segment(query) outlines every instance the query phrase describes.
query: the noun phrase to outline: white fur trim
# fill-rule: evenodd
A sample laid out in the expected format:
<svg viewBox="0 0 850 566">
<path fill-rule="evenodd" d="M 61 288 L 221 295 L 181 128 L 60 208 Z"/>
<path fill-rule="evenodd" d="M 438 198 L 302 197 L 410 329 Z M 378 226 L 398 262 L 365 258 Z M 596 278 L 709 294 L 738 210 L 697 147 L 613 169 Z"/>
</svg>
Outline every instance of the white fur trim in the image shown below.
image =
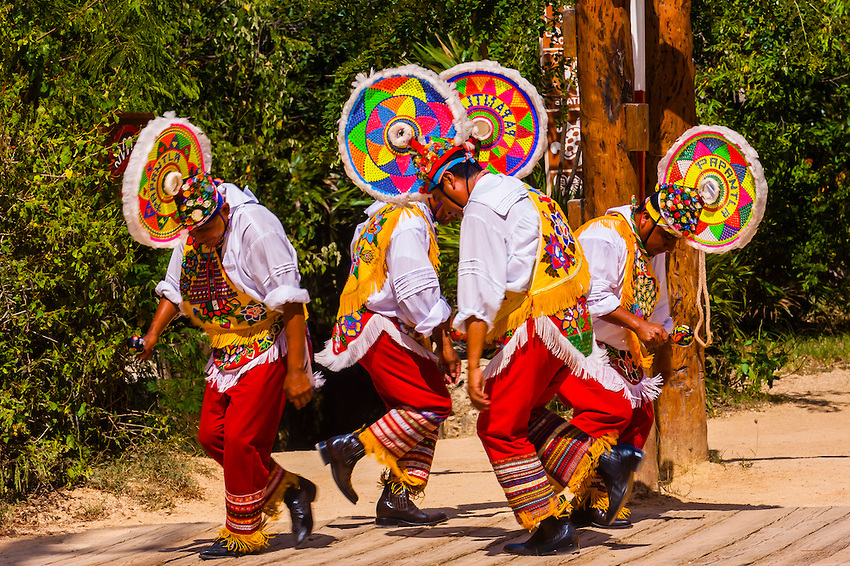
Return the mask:
<svg viewBox="0 0 850 566">
<path fill-rule="evenodd" d="M 332 339 L 327 341 L 323 350 L 315 354 L 315 361 L 330 370 L 336 372 L 353 365 L 359 361 L 377 341 L 382 333 L 386 333 L 394 342 L 403 347 L 422 357 L 436 362 L 438 358 L 411 337 L 403 333 L 388 318 L 375 313 L 366 324 L 357 338 L 350 342 L 347 349 L 340 354 L 334 354 L 333 349 Z"/>
<path fill-rule="evenodd" d="M 688 238 L 684 238 L 689 246 L 711 253 L 721 253 L 734 249 L 744 247 L 754 236 L 761 221 L 766 207 L 768 187 L 757 151 L 738 133 L 726 127 L 715 125 L 698 125 L 687 130 L 674 142 L 665 155 L 659 162 L 657 168 L 657 180 L 660 184 L 674 156 L 679 150 L 681 145 L 694 135 L 703 132 L 715 132 L 739 148 L 747 161 L 750 171 L 753 175 L 756 189 L 756 193 L 750 221 L 739 233 L 737 240 L 722 248 L 705 246 Z"/>
<path fill-rule="evenodd" d="M 141 130 L 129 158 L 122 182 L 123 213 L 131 236 L 139 243 L 156 248 L 173 248 L 182 242 L 186 232 L 184 228 L 175 238 L 167 242 L 159 242 L 152 239 L 147 231 L 139 221 L 140 212 L 138 196 L 138 189 L 147 163 L 147 159 L 159 136 L 165 129 L 173 124 L 181 124 L 193 132 L 198 139 L 202 150 L 201 168 L 205 173 L 210 173 L 212 161 L 210 140 L 203 132 L 186 119 L 177 117 L 172 110 L 152 120 Z"/>
<path fill-rule="evenodd" d="M 636 408 L 645 402 L 651 402 L 660 395 L 660 388 L 663 383 L 660 376 L 646 377 L 637 385 L 632 385 L 610 365 L 607 353 L 598 346 L 594 338 L 590 355 L 584 356 L 561 332 L 548 316 L 540 316 L 533 320 L 534 332 L 543 342 L 551 353 L 560 359 L 581 378 L 595 380 L 606 389 L 613 392 L 622 392 L 623 396 L 630 401 L 632 407 Z M 488 364 L 483 373 L 485 380 L 501 374 L 511 363 L 518 350 L 527 344 L 529 338 L 528 325 L 525 323 L 518 327 L 510 340 Z"/>
<path fill-rule="evenodd" d="M 355 184 L 368 194 L 379 201 L 397 204 L 405 204 L 412 201 L 427 201 L 428 194 L 412 194 L 407 192 L 394 196 L 385 194 L 372 188 L 370 184 L 365 182 L 348 156 L 347 140 L 345 134 L 346 125 L 352 109 L 364 90 L 376 82 L 389 77 L 402 76 L 414 77 L 430 85 L 444 98 L 452 113 L 454 125 L 457 133 L 454 139 L 455 145 L 459 145 L 468 138 L 471 128 L 466 112 L 461 102 L 455 87 L 444 81 L 434 72 L 416 65 L 407 65 L 376 72 L 372 70 L 369 75 L 358 74 L 352 86 L 354 90 L 342 108 L 337 138 L 339 152 L 347 174 Z"/>
<path fill-rule="evenodd" d="M 491 74 L 497 76 L 503 76 L 514 82 L 519 89 L 531 103 L 540 120 L 537 135 L 537 144 L 534 148 L 529 161 L 511 176 L 522 178 L 530 174 L 548 147 L 547 139 L 548 117 L 544 101 L 534 86 L 530 83 L 515 69 L 504 67 L 495 61 L 485 60 L 472 62 L 462 63 L 440 73 L 440 78 L 449 82 L 452 87 L 457 87 L 451 78 L 464 73 L 477 72 L 483 74 Z"/>
</svg>

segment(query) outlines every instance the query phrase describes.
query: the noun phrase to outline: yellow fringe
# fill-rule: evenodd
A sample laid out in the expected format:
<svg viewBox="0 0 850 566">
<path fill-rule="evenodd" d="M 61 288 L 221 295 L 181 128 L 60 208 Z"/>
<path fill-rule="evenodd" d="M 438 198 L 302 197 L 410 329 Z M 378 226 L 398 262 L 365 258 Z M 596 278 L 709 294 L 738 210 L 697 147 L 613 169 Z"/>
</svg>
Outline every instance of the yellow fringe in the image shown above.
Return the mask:
<svg viewBox="0 0 850 566">
<path fill-rule="evenodd" d="M 627 219 L 619 214 L 611 214 L 591 220 L 580 227 L 576 232 L 576 237 L 592 226 L 600 225 L 617 233 L 627 244 L 627 256 L 625 266 L 635 266 L 635 255 L 634 246 L 636 237 Z M 651 374 L 654 356 L 648 352 L 634 332 L 626 328 L 626 343 L 634 361 L 643 369 L 646 374 Z M 634 277 L 627 275 L 624 279 L 620 306 L 634 304 Z M 648 263 L 648 268 L 652 273 L 652 267 Z"/>
<path fill-rule="evenodd" d="M 606 452 L 610 450 L 612 445 L 616 443 L 617 439 L 616 435 L 609 434 L 595 440 L 588 451 L 582 458 L 578 465 L 567 486 L 571 493 L 573 493 L 577 501 L 582 501 L 591 484 L 593 478 L 601 456 Z"/>
<path fill-rule="evenodd" d="M 405 469 L 398 465 L 398 458 L 384 447 L 367 427 L 358 434 L 358 438 L 364 446 L 366 454 L 375 457 L 378 462 L 390 468 L 393 475 L 397 480 L 403 483 L 412 491 L 420 491 L 424 489 L 425 484 L 421 479 L 410 476 Z"/>
<path fill-rule="evenodd" d="M 522 527 L 530 532 L 534 530 L 539 524 L 543 520 L 551 516 L 556 515 L 561 507 L 559 502 L 559 498 L 553 497 L 550 500 L 548 508 L 542 512 L 537 512 L 533 513 L 528 511 L 521 511 L 514 514 L 518 522 Z"/>
<path fill-rule="evenodd" d="M 217 331 L 208 326 L 203 327 L 210 339 L 210 345 L 214 348 L 222 348 L 227 346 L 244 345 L 248 345 L 265 336 L 274 324 L 280 317 L 275 314 L 266 319 L 249 327 L 243 328 L 222 329 Z"/>
<path fill-rule="evenodd" d="M 592 508 L 607 512 L 609 505 L 609 501 L 607 492 L 595 488 L 591 488 L 585 497 L 585 501 L 589 501 L 589 507 Z M 631 514 L 629 509 L 624 506 L 618 514 L 616 518 L 619 519 L 627 519 Z"/>
<path fill-rule="evenodd" d="M 350 275 L 346 282 L 340 297 L 340 305 L 337 315 L 337 319 L 359 310 L 373 293 L 379 291 L 385 283 L 387 274 L 386 252 L 391 239 L 380 240 L 381 247 L 368 246 L 373 255 L 373 260 L 367 264 L 361 263 L 358 278 Z M 391 234 L 404 214 L 415 215 L 425 218 L 424 212 L 416 206 L 410 205 L 396 205 L 388 204 L 377 213 L 385 213 L 387 220 L 380 231 Z M 436 271 L 439 267 L 439 250 L 434 230 L 429 230 L 429 259 Z"/>
<path fill-rule="evenodd" d="M 564 308 L 564 305 L 572 305 L 589 290 L 590 280 L 590 273 L 586 262 L 581 256 L 577 255 L 577 259 L 581 264 L 576 274 L 570 279 L 566 279 L 553 286 L 539 290 L 535 289 L 532 281 L 532 291 L 526 295 L 520 304 L 516 306 L 516 301 L 505 300 L 495 318 L 493 327 L 487 335 L 485 341 L 491 343 L 509 331 L 517 328 L 531 318 L 554 315 Z"/>
<path fill-rule="evenodd" d="M 284 470 L 284 476 L 274 491 L 270 496 L 263 508 L 263 513 L 265 513 L 269 522 L 277 520 L 282 512 L 285 505 L 283 501 L 283 497 L 290 488 L 299 489 L 300 487 L 299 476 L 288 471 Z"/>
<path fill-rule="evenodd" d="M 541 316 L 551 316 L 563 309 L 565 305 L 574 305 L 578 299 L 586 294 L 590 288 L 590 271 L 580 243 L 574 238 L 574 264 L 565 278 L 554 278 L 546 272 L 546 264 L 542 263 L 543 251 L 547 243 L 546 237 L 552 232 L 551 225 L 544 222 L 541 216 L 537 259 L 529 289 L 525 295 L 519 294 L 506 297 L 494 318 L 493 327 L 484 339 L 489 344 L 502 337 L 509 331 L 517 328 L 529 319 Z M 539 210 L 544 206 L 539 200 L 532 199 Z"/>
<path fill-rule="evenodd" d="M 258 530 L 253 533 L 246 535 L 237 534 L 225 527 L 220 529 L 217 539 L 222 541 L 223 545 L 229 550 L 246 554 L 255 553 L 269 546 L 269 535 L 264 529 L 265 521 Z"/>
</svg>

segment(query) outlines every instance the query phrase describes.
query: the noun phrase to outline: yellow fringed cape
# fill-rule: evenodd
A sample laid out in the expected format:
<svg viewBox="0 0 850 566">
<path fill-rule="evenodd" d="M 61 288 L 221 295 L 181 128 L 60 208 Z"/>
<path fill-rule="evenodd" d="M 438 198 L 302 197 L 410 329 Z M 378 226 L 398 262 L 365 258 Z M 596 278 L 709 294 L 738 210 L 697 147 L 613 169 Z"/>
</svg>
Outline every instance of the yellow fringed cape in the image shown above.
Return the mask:
<svg viewBox="0 0 850 566">
<path fill-rule="evenodd" d="M 577 237 L 588 229 L 601 226 L 614 231 L 625 241 L 627 250 L 626 267 L 620 306 L 632 313 L 645 319 L 649 317 L 656 305 L 660 288 L 658 280 L 637 235 L 628 220 L 620 213 L 612 213 L 586 222 L 576 232 Z M 651 374 L 653 355 L 647 351 L 634 332 L 625 328 L 627 345 L 632 357 L 647 374 Z"/>
<path fill-rule="evenodd" d="M 485 343 L 490 344 L 501 341 L 529 319 L 541 316 L 551 316 L 572 305 L 590 290 L 590 273 L 580 245 L 569 229 L 562 211 L 557 203 L 534 188 L 528 186 L 530 199 L 537 209 L 540 216 L 539 241 L 536 263 L 529 288 L 525 293 L 508 293 L 494 319 L 493 327 L 486 336 Z"/>
<path fill-rule="evenodd" d="M 340 304 L 337 316 L 337 320 L 350 316 L 364 306 L 369 296 L 383 287 L 387 276 L 386 253 L 390 243 L 392 234 L 403 215 L 416 215 L 422 217 L 430 227 L 422 209 L 414 205 L 387 204 L 368 219 L 367 223 L 355 245 L 350 273 L 340 297 Z M 432 266 L 437 270 L 439 266 L 439 253 L 435 230 L 429 229 L 430 237 L 428 255 Z"/>
</svg>

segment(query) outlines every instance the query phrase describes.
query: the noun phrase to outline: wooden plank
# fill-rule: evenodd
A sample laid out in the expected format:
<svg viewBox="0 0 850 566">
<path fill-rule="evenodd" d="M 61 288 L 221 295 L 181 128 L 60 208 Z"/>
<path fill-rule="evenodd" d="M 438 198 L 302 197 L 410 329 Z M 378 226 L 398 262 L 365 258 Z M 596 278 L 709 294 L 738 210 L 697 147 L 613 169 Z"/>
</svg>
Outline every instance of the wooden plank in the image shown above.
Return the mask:
<svg viewBox="0 0 850 566">
<path fill-rule="evenodd" d="M 776 565 L 808 563 L 807 557 L 819 557 L 834 553 L 844 548 L 850 543 L 847 539 L 850 532 L 850 507 L 832 507 L 830 508 L 798 508 L 781 520 L 769 525 L 746 537 L 740 544 L 733 547 L 719 549 L 699 559 L 699 564 L 748 564 L 752 563 Z"/>
<path fill-rule="evenodd" d="M 644 103 L 628 103 L 624 105 L 626 124 L 626 149 L 629 151 L 638 151 L 645 152 L 649 147 L 649 134 L 648 123 L 649 125 L 648 105 Z"/>
<path fill-rule="evenodd" d="M 652 565 L 676 563 L 684 556 L 693 561 L 712 552 L 719 547 L 737 548 L 747 537 L 765 527 L 785 519 L 792 513 L 790 509 L 776 508 L 722 512 L 720 521 L 709 524 L 700 525 L 690 536 L 674 541 L 654 545 L 641 557 L 632 561 L 634 565 Z"/>
<path fill-rule="evenodd" d="M 407 529 L 385 530 L 385 535 L 391 541 L 367 554 L 346 560 L 346 566 L 401 563 L 418 564 L 442 564 L 490 546 L 496 545 L 500 550 L 503 541 L 513 536 L 518 528 L 511 512 L 503 513 L 492 516 L 472 520 L 468 518 L 462 520 L 456 519 L 443 524 L 424 529 L 419 529 L 420 532 L 407 534 Z"/>
<path fill-rule="evenodd" d="M 665 513 L 657 518 L 637 522 L 632 529 L 618 531 L 614 530 L 605 531 L 606 539 L 591 547 L 584 543 L 581 556 L 570 561 L 570 564 L 592 564 L 614 560 L 620 563 L 636 564 L 641 563 L 651 563 L 655 565 L 678 563 L 680 560 L 657 561 L 653 556 L 672 546 L 679 556 L 687 556 L 687 552 L 681 552 L 681 547 L 688 541 L 701 535 L 703 530 L 710 529 L 726 521 L 732 516 L 739 515 L 737 511 L 696 511 L 687 510 Z M 739 523 L 746 523 L 747 519 L 740 518 Z"/>
<path fill-rule="evenodd" d="M 180 557 L 187 551 L 176 549 L 176 545 L 184 546 L 188 539 L 209 536 L 209 542 L 214 538 L 216 525 L 209 523 L 188 523 L 186 524 L 148 525 L 114 529 L 95 529 L 81 533 L 66 535 L 58 535 L 39 540 L 39 544 L 31 544 L 15 549 L 4 548 L 0 564 L 13 564 L 21 566 L 89 566 L 119 564 L 123 565 L 163 563 L 167 556 Z M 201 544 L 200 550 L 207 545 Z"/>
<path fill-rule="evenodd" d="M 662 566 L 667 564 L 792 566 L 811 564 L 822 566 L 850 564 L 850 507 L 794 508 L 736 508 L 720 507 L 666 510 L 637 509 L 633 528 L 624 530 L 580 529 L 581 552 L 575 554 L 534 558 L 534 564 Z M 524 541 L 529 535 L 517 526 L 510 511 L 502 507 L 473 507 L 435 527 L 382 529 L 375 527 L 372 517 L 344 517 L 318 525 L 303 549 L 294 549 L 291 533 L 274 535 L 269 549 L 260 555 L 241 557 L 238 564 L 248 566 L 296 562 L 301 566 L 339 563 L 354 566 L 399 563 L 420 565 L 487 566 L 527 564 L 529 559 L 503 553 L 504 543 Z M 197 555 L 213 540 L 219 525 L 210 523 L 149 525 L 112 529 L 95 529 L 82 533 L 33 538 L 3 544 L 0 551 L 0 565 L 29 566 L 142 566 L 166 564 L 173 566 L 196 566 L 204 563 Z"/>
</svg>

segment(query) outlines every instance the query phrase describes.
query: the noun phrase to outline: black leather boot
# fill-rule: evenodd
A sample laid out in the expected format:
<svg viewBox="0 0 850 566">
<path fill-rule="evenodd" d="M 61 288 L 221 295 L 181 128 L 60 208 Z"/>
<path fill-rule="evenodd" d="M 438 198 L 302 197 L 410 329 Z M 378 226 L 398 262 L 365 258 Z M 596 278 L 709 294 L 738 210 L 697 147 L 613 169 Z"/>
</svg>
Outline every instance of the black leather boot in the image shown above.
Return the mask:
<svg viewBox="0 0 850 566">
<path fill-rule="evenodd" d="M 407 487 L 399 481 L 390 479 L 385 481 L 383 492 L 377 504 L 376 511 L 376 525 L 385 527 L 412 526 L 429 526 L 438 524 L 447 520 L 446 514 L 441 512 L 428 513 L 419 509 L 410 499 L 410 493 Z"/>
<path fill-rule="evenodd" d="M 290 512 L 293 533 L 295 537 L 296 547 L 302 543 L 312 532 L 313 526 L 313 518 L 311 504 L 315 499 L 317 490 L 315 484 L 305 478 L 299 476 L 299 489 L 289 488 L 286 492 L 283 499 Z"/>
<path fill-rule="evenodd" d="M 640 463 L 644 452 L 632 446 L 619 444 L 614 446 L 607 452 L 600 457 L 597 472 L 605 484 L 609 500 L 609 506 L 605 516 L 604 524 L 609 525 L 613 523 L 627 501 L 632 489 L 634 473 Z"/>
<path fill-rule="evenodd" d="M 551 516 L 541 521 L 537 529 L 526 542 L 509 544 L 504 547 L 505 552 L 512 554 L 538 556 L 544 555 L 573 553 L 579 550 L 578 534 L 568 515 L 557 519 Z"/>
<path fill-rule="evenodd" d="M 355 432 L 333 437 L 316 445 L 324 464 L 330 464 L 333 478 L 336 484 L 341 491 L 351 502 L 357 504 L 358 496 L 351 483 L 351 475 L 356 462 L 365 455 L 365 448 Z"/>
<path fill-rule="evenodd" d="M 609 529 L 620 529 L 629 528 L 633 525 L 628 519 L 622 518 L 617 518 L 610 524 L 606 524 L 606 512 L 600 509 L 580 507 L 572 512 L 570 516 L 571 521 L 576 528 L 582 528 L 591 526 Z"/>
<path fill-rule="evenodd" d="M 228 549 L 222 539 L 218 539 L 213 542 L 213 544 L 205 550 L 199 553 L 199 557 L 203 560 L 205 560 L 238 557 L 245 556 L 246 553 Z"/>
</svg>

